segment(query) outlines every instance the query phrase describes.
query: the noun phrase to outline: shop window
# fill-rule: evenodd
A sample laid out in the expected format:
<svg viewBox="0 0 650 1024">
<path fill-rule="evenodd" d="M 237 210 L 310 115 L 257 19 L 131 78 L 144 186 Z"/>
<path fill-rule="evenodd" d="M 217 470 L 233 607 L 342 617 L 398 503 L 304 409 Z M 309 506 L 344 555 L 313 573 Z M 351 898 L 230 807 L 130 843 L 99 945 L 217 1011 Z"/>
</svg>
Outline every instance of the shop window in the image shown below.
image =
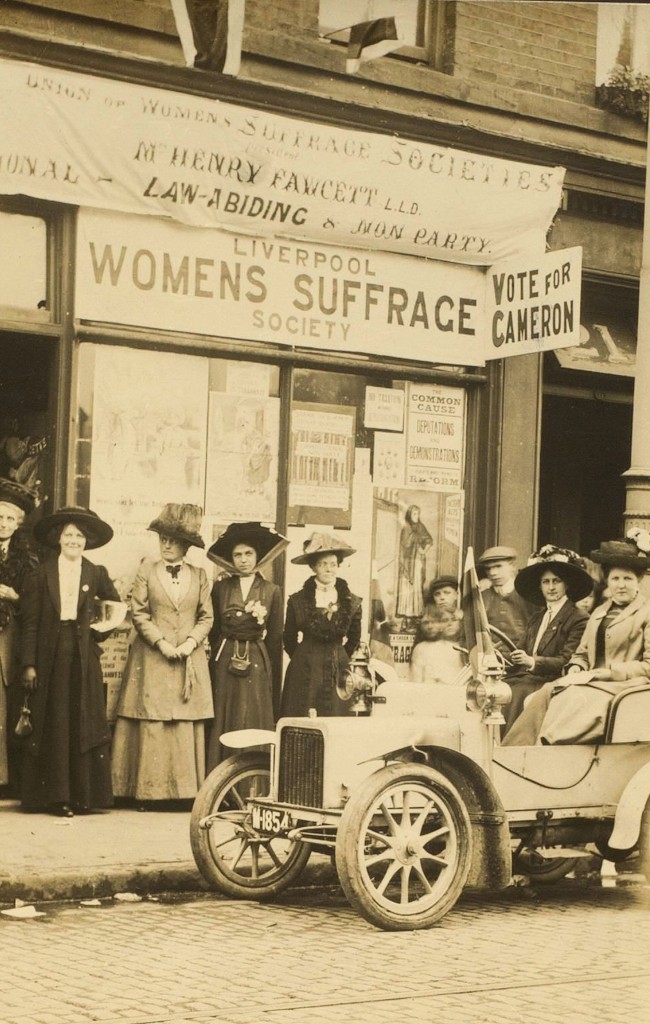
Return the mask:
<svg viewBox="0 0 650 1024">
<path fill-rule="evenodd" d="M 47 224 L 42 218 L 4 211 L 0 211 L 0 234 L 5 255 L 0 283 L 0 318 L 10 321 L 14 320 L 42 322 L 50 320 L 47 280 Z"/>
<path fill-rule="evenodd" d="M 265 364 L 91 344 L 80 346 L 78 397 L 79 404 L 76 461 L 76 501 L 91 507 L 115 527 L 115 537 L 103 555 L 122 594 L 127 595 L 140 557 L 157 555 L 156 538 L 146 528 L 166 502 L 193 503 L 204 509 L 203 536 L 208 546 L 232 520 L 257 520 L 276 523 L 280 406 L 278 368 Z M 202 554 L 194 547 L 190 556 L 202 562 Z"/>
<path fill-rule="evenodd" d="M 390 56 L 429 64 L 436 68 L 445 70 L 449 36 L 451 32 L 451 5 L 444 0 L 433 3 L 428 0 L 319 0 L 319 30 L 320 36 L 334 43 L 347 44 L 352 25 L 387 17 L 395 17 L 399 38 L 405 43 Z"/>
<path fill-rule="evenodd" d="M 313 530 L 333 531 L 357 551 L 342 570 L 352 590 L 363 597 L 365 627 L 375 653 L 393 663 L 402 677 L 408 676 L 410 654 L 430 581 L 440 574 L 458 575 L 462 533 L 465 414 L 465 391 L 460 388 L 306 369 L 294 371 L 290 425 L 288 497 L 288 533 L 293 553 L 298 554 Z M 305 578 L 305 566 L 287 565 L 287 593 L 300 589 Z"/>
</svg>

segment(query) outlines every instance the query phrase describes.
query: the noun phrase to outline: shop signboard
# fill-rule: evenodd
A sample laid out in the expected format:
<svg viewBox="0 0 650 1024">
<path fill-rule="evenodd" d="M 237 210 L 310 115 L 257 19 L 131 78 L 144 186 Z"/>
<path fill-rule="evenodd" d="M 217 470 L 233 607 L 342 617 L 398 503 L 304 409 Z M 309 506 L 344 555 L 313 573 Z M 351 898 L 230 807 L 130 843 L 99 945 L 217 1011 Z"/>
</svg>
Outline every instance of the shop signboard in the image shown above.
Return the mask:
<svg viewBox="0 0 650 1024">
<path fill-rule="evenodd" d="M 6 59 L 0 61 L 0 88 L 3 98 L 3 129 L 0 147 L 0 193 L 26 195 L 67 204 L 164 217 L 196 227 L 221 228 L 266 238 L 282 237 L 411 254 L 437 260 L 486 266 L 502 260 L 544 252 L 546 234 L 560 203 L 564 169 L 526 164 L 388 135 L 318 123 L 208 98 Z"/>
<path fill-rule="evenodd" d="M 486 302 L 486 323 L 487 329 L 485 356 L 487 360 L 577 346 L 580 342 L 580 312 L 582 247 L 575 247 L 545 254 L 532 261 L 519 260 L 492 266 L 487 273 Z"/>
<path fill-rule="evenodd" d="M 481 334 L 485 274 L 479 269 L 382 252 L 366 252 L 338 246 L 262 239 L 213 230 L 192 229 L 168 221 L 85 210 L 80 212 L 78 226 L 76 315 L 82 319 L 289 345 L 456 365 L 482 365 L 484 361 Z"/>
</svg>

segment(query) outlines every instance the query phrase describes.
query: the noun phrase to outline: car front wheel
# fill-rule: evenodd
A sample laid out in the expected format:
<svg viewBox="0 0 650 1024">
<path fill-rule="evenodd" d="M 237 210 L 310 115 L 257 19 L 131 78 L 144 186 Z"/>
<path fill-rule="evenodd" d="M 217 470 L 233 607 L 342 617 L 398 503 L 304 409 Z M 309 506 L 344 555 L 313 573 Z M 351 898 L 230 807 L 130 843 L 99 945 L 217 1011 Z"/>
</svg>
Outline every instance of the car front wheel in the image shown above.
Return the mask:
<svg viewBox="0 0 650 1024">
<path fill-rule="evenodd" d="M 250 751 L 229 758 L 214 769 L 205 780 L 195 799 L 190 822 L 190 840 L 197 867 L 209 884 L 229 896 L 249 898 L 268 899 L 283 891 L 297 880 L 310 856 L 311 846 L 287 839 L 286 835 L 261 832 L 253 826 L 252 815 L 247 802 L 249 798 L 268 795 L 270 784 L 269 756 L 262 753 Z M 211 821 L 203 820 L 218 812 L 219 816 Z"/>
<path fill-rule="evenodd" d="M 467 878 L 472 856 L 472 836 L 468 812 L 458 792 L 441 774 L 425 766 L 400 764 L 385 767 L 368 778 L 353 793 L 343 812 L 337 836 L 336 867 L 342 887 L 351 905 L 371 924 L 387 930 L 409 930 L 429 927 L 442 918 L 457 902 Z"/>
</svg>

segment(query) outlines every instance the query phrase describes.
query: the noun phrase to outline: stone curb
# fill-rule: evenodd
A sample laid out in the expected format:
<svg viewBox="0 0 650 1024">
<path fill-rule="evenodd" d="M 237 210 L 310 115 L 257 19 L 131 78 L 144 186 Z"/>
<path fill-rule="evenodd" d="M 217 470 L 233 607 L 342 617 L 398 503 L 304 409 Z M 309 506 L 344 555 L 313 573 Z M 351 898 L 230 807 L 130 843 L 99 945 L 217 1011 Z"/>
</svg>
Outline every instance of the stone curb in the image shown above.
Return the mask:
<svg viewBox="0 0 650 1024">
<path fill-rule="evenodd" d="M 164 892 L 205 893 L 211 890 L 192 861 L 184 863 L 139 865 L 131 867 L 121 865 L 113 867 L 70 869 L 57 873 L 40 872 L 24 877 L 0 875 L 0 905 L 11 906 L 17 898 L 25 902 L 61 901 L 108 897 L 120 892 L 132 892 L 142 896 Z M 332 865 L 328 861 L 308 863 L 295 888 L 318 888 L 338 884 L 336 872 Z"/>
</svg>

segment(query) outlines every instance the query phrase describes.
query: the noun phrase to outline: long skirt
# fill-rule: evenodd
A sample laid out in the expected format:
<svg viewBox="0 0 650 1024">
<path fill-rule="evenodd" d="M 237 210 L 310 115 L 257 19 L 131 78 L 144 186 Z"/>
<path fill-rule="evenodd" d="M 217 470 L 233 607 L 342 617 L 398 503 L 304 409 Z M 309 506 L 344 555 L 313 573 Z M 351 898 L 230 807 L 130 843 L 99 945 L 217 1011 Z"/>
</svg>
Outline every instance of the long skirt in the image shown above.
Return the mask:
<svg viewBox="0 0 650 1024">
<path fill-rule="evenodd" d="M 260 641 L 250 641 L 249 654 L 251 665 L 249 676 L 236 675 L 229 671 L 229 662 L 234 649 L 234 642 L 228 638 L 220 649 L 218 659 L 210 663 L 215 715 L 211 727 L 208 745 L 207 766 L 208 772 L 237 751 L 222 744 L 220 738 L 223 733 L 245 729 L 259 729 L 274 730 L 275 726 L 273 710 L 271 665 L 265 645 Z"/>
<path fill-rule="evenodd" d="M 113 788 L 116 796 L 148 801 L 190 799 L 196 795 L 205 777 L 204 721 L 188 721 L 184 720 L 156 721 L 118 717 L 114 732 L 112 759 L 113 765 Z"/>
<path fill-rule="evenodd" d="M 11 692 L 9 688 L 12 681 L 14 662 L 13 655 L 16 626 L 15 620 L 11 617 L 0 634 L 0 786 L 5 785 L 9 782 L 9 756 L 10 734 L 17 721 L 13 719 L 13 706 L 16 702 L 10 700 Z"/>
<path fill-rule="evenodd" d="M 113 803 L 109 744 L 105 743 L 86 752 L 81 752 L 81 667 L 75 627 L 61 629 L 49 680 L 40 748 L 38 758 L 26 753 L 23 761 L 22 784 L 22 803 L 25 810 L 40 810 L 57 803 L 66 803 L 75 806 L 93 808 L 109 807 Z"/>
</svg>

